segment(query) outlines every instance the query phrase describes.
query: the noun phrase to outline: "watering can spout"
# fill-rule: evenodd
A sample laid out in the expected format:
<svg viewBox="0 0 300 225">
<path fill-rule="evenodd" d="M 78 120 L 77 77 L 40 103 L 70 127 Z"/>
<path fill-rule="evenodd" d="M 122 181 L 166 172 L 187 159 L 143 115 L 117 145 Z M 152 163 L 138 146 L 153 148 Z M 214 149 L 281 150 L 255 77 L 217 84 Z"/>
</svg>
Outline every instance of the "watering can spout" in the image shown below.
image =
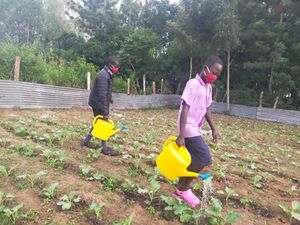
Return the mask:
<svg viewBox="0 0 300 225">
<path fill-rule="evenodd" d="M 119 132 L 127 129 L 126 127 L 122 126 L 119 128 L 114 129 L 115 126 L 113 121 L 109 119 L 107 120 L 103 120 L 103 116 L 99 115 L 100 116 L 96 116 L 93 121 L 93 129 L 91 133 L 93 136 L 98 138 L 104 141 L 106 141 L 113 135 Z"/>
</svg>

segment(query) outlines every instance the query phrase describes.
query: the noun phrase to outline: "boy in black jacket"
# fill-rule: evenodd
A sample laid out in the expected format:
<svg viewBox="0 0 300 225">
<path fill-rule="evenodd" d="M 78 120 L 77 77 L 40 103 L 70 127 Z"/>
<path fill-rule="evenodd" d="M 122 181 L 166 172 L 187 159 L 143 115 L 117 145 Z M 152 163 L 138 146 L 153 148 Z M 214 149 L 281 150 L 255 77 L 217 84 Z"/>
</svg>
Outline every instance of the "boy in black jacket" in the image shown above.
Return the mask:
<svg viewBox="0 0 300 225">
<path fill-rule="evenodd" d="M 112 96 L 112 84 L 113 74 L 117 72 L 120 67 L 120 63 L 118 59 L 114 57 L 110 57 L 108 60 L 107 65 L 100 71 L 96 77 L 93 87 L 90 93 L 89 100 L 88 104 L 92 107 L 94 116 L 102 115 L 106 121 L 109 117 L 109 103 L 113 103 Z M 107 146 L 105 141 L 102 141 L 101 144 L 102 150 L 101 150 L 103 154 L 109 155 L 113 156 L 118 154 Z M 90 142 L 92 137 L 91 132 L 93 128 L 91 128 L 88 134 L 82 143 L 82 146 L 87 146 L 85 147 L 91 148 L 95 147 Z"/>
</svg>

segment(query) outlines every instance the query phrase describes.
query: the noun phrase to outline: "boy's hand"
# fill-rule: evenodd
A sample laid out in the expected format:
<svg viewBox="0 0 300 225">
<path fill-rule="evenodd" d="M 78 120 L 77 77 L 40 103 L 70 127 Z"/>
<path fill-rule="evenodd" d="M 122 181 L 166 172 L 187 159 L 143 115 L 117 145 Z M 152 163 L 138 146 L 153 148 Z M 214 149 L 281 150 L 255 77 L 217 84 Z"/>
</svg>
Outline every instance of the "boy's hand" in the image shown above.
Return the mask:
<svg viewBox="0 0 300 225">
<path fill-rule="evenodd" d="M 179 147 L 183 146 L 185 144 L 184 141 L 184 137 L 182 136 L 178 136 L 176 140 L 176 143 L 178 146 Z"/>
<path fill-rule="evenodd" d="M 219 134 L 217 130 L 213 129 L 212 132 L 213 142 L 216 143 L 217 143 Z"/>
<path fill-rule="evenodd" d="M 103 115 L 103 120 L 108 121 L 109 120 L 109 116 L 108 115 L 106 116 Z"/>
</svg>

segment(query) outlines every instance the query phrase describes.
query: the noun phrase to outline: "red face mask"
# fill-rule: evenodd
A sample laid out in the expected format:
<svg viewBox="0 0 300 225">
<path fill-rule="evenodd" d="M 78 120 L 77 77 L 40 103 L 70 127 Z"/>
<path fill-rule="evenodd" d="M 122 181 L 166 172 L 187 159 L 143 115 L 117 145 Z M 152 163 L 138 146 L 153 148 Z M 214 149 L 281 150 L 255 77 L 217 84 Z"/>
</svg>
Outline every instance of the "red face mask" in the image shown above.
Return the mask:
<svg viewBox="0 0 300 225">
<path fill-rule="evenodd" d="M 111 65 L 111 69 L 110 67 L 112 73 L 114 73 L 118 72 L 119 68 L 112 66 Z"/>
<path fill-rule="evenodd" d="M 210 84 L 214 83 L 217 79 L 218 77 L 210 71 L 210 70 L 206 65 L 206 67 L 208 71 L 207 73 L 206 71 L 205 78 L 206 83 Z"/>
</svg>

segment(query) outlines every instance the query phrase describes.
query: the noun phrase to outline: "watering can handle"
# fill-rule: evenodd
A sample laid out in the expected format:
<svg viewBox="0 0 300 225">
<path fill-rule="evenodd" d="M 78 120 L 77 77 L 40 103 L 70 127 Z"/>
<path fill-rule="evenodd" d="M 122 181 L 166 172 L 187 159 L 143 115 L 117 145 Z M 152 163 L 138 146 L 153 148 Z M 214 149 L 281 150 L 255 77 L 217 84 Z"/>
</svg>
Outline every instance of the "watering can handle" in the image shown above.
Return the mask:
<svg viewBox="0 0 300 225">
<path fill-rule="evenodd" d="M 109 119 L 107 120 L 109 121 L 104 120 L 102 115 L 99 115 L 95 117 L 93 121 L 93 126 L 95 126 L 95 125 L 97 121 L 97 120 L 101 119 L 113 125 L 114 125 L 113 121 Z"/>
<path fill-rule="evenodd" d="M 169 136 L 168 138 L 164 143 L 164 147 L 165 147 L 171 143 L 171 142 L 175 142 L 177 138 L 176 136 Z"/>
</svg>

